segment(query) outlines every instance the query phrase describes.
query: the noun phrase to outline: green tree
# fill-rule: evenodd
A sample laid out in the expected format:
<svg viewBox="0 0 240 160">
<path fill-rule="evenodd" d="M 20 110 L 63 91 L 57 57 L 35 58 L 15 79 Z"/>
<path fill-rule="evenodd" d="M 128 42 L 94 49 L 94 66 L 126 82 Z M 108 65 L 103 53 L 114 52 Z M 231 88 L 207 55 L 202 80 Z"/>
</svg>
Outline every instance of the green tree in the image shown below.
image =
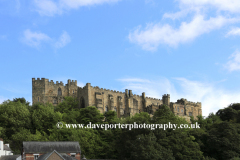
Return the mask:
<svg viewBox="0 0 240 160">
<path fill-rule="evenodd" d="M 166 137 L 162 137 L 165 135 L 160 132 L 156 132 L 155 131 L 155 136 L 159 138 L 158 141 L 158 143 L 168 149 L 171 149 L 173 152 L 174 157 L 178 160 L 186 160 L 184 159 L 193 160 L 200 160 L 204 158 L 199 145 L 197 142 L 194 142 L 195 138 L 195 137 L 188 134 L 188 132 L 184 131 L 186 129 L 178 129 L 176 130 L 170 130 L 166 131 Z M 158 134 L 160 133 L 160 137 Z"/>
<path fill-rule="evenodd" d="M 109 111 L 104 113 L 105 118 L 105 122 L 109 123 L 107 124 L 112 124 L 118 122 L 117 113 L 114 111 L 110 111 L 112 110 Z"/>
<path fill-rule="evenodd" d="M 153 133 L 151 131 L 149 135 L 138 135 L 135 140 L 131 141 L 128 141 L 127 144 L 129 144 L 129 150 L 131 151 L 130 158 L 128 159 L 135 160 L 171 160 L 175 160 L 175 159 L 171 150 L 165 148 L 158 143 L 157 144 L 157 139 Z"/>
<path fill-rule="evenodd" d="M 79 105 L 78 105 L 79 103 L 77 99 L 78 98 L 70 97 L 64 97 L 64 101 L 60 103 L 55 107 L 55 111 L 59 111 L 61 113 L 68 113 L 73 110 L 75 111 L 79 110 Z"/>
<path fill-rule="evenodd" d="M 10 140 L 11 135 L 14 134 L 19 131 L 19 128 L 25 128 L 30 129 L 31 127 L 31 122 L 30 113 L 26 104 L 22 103 L 19 101 L 15 102 L 8 100 L 6 101 L 5 101 L 1 104 L 0 105 L 0 125 L 3 129 L 6 136 L 7 140 Z"/>
<path fill-rule="evenodd" d="M 239 144 L 240 140 L 240 124 L 236 123 L 226 122 L 222 122 L 218 124 L 214 124 L 212 127 L 208 132 L 208 136 L 206 138 L 206 149 L 205 153 L 209 156 L 214 158 L 218 160 L 225 160 L 230 159 L 234 157 L 239 157 L 240 155 L 240 148 Z"/>
<path fill-rule="evenodd" d="M 15 153 L 20 154 L 21 154 L 22 149 L 22 145 L 23 141 L 47 141 L 47 140 L 46 136 L 47 137 L 46 133 L 42 132 L 36 131 L 36 134 L 32 134 L 30 130 L 22 128 L 20 128 L 20 130 L 16 133 L 11 136 L 10 145 L 11 145 L 11 149 L 13 149 Z"/>
<path fill-rule="evenodd" d="M 30 102 L 26 101 L 26 99 L 22 97 L 23 98 L 15 98 L 14 97 L 13 102 L 17 102 L 20 101 L 20 103 L 25 104 L 27 106 L 31 105 L 30 104 Z"/>
<path fill-rule="evenodd" d="M 32 130 L 33 132 L 37 130 L 41 132 L 42 131 L 48 134 L 49 134 L 48 128 L 49 129 L 50 129 L 58 123 L 56 122 L 61 122 L 62 120 L 62 116 L 60 112 L 54 112 L 54 106 L 51 104 L 47 103 L 46 105 L 41 104 L 37 104 L 33 106 L 32 115 L 31 113 Z"/>
<path fill-rule="evenodd" d="M 103 123 L 104 117 L 97 108 L 93 106 L 88 106 L 90 107 L 83 108 L 79 110 L 80 113 L 78 119 L 77 117 L 77 122 L 81 123 L 82 124 L 89 124 L 90 121 L 93 124 L 97 124 L 101 123 L 99 124 Z"/>
</svg>

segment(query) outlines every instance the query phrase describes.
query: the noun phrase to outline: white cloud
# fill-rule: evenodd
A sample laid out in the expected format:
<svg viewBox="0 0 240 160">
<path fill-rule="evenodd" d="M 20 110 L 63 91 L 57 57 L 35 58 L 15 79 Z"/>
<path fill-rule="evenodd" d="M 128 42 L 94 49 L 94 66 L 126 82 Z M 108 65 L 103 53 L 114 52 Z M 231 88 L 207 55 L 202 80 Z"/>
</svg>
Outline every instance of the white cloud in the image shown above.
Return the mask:
<svg viewBox="0 0 240 160">
<path fill-rule="evenodd" d="M 163 93 L 164 94 L 171 92 L 177 93 L 176 92 L 173 85 L 174 84 L 171 84 L 169 80 L 165 78 L 161 78 L 161 79 L 155 81 L 151 80 L 136 78 L 124 78 L 122 79 L 118 79 L 118 81 L 122 82 L 124 86 L 125 87 L 121 89 L 126 89 L 133 90 L 133 93 L 136 94 L 141 95 L 143 91 L 144 92 L 145 92 L 147 97 L 160 98 L 161 98 Z"/>
<path fill-rule="evenodd" d="M 153 51 L 157 49 L 157 47 L 161 44 L 166 44 L 170 46 L 175 47 L 179 45 L 177 44 L 184 43 L 185 43 L 193 40 L 199 36 L 205 33 L 207 33 L 215 29 L 221 28 L 224 25 L 235 22 L 239 20 L 234 18 L 230 19 L 220 16 L 206 20 L 205 21 L 204 16 L 200 15 L 196 15 L 191 22 L 187 23 L 183 21 L 178 29 L 176 29 L 171 26 L 167 24 L 163 25 L 159 24 L 150 24 L 143 30 L 142 31 L 140 26 L 134 32 L 130 33 L 128 37 L 130 41 L 139 45 L 144 49 Z"/>
<path fill-rule="evenodd" d="M 231 59 L 223 66 L 230 71 L 230 72 L 240 70 L 240 53 L 237 49 L 228 59 Z"/>
<path fill-rule="evenodd" d="M 196 102 L 202 102 L 202 110 L 203 116 L 208 116 L 210 112 L 216 113 L 218 110 L 228 106 L 229 104 L 238 102 L 239 96 L 240 96 L 240 92 L 236 92 L 234 93 L 220 88 L 216 86 L 219 82 L 213 83 L 215 84 L 209 83 L 205 83 L 197 81 L 192 81 L 185 78 L 173 78 L 173 82 L 163 77 L 163 79 L 155 80 L 155 81 L 143 79 L 141 83 L 140 83 L 138 78 L 136 82 L 121 79 L 121 82 L 123 82 L 124 88 L 132 89 L 134 94 L 142 95 L 140 94 L 145 91 L 146 96 L 156 98 L 162 99 L 162 94 L 170 94 L 170 101 L 175 102 L 179 99 L 184 98 L 189 101 Z M 179 89 L 175 89 L 177 85 L 181 85 Z M 175 85 L 174 82 L 173 84 L 174 80 L 178 81 Z M 136 78 L 131 78 L 134 79 Z"/>
<path fill-rule="evenodd" d="M 40 46 L 42 42 L 46 42 L 51 40 L 51 38 L 47 35 L 43 33 L 39 32 L 32 32 L 32 31 L 28 29 L 24 31 L 24 36 L 22 40 L 22 41 L 28 45 L 35 47 L 39 47 Z"/>
<path fill-rule="evenodd" d="M 230 30 L 226 35 L 226 37 L 233 35 L 240 35 L 240 28 L 234 28 Z"/>
<path fill-rule="evenodd" d="M 163 19 L 168 18 L 175 20 L 177 19 L 182 21 L 179 27 L 174 27 L 168 24 L 164 23 L 160 23 L 148 24 L 146 28 L 142 30 L 141 26 L 129 33 L 128 37 L 130 42 L 135 43 L 141 46 L 145 50 L 153 51 L 157 50 L 158 46 L 161 44 L 169 45 L 171 47 L 176 47 L 180 44 L 186 43 L 192 41 L 201 35 L 220 28 L 227 24 L 239 22 L 240 18 L 237 14 L 240 13 L 240 0 L 177 0 L 178 6 L 180 10 L 176 12 L 172 13 L 166 13 L 163 15 Z M 184 19 L 189 19 L 189 17 L 193 17 L 190 23 Z"/>
<path fill-rule="evenodd" d="M 219 11 L 227 11 L 231 13 L 240 13 L 240 1 L 238 0 L 178 0 L 180 3 L 180 8 L 182 9 L 186 8 L 197 9 L 206 9 L 206 7 L 211 8 L 209 7 L 214 7 Z"/>
<path fill-rule="evenodd" d="M 85 6 L 99 5 L 105 3 L 112 3 L 120 1 L 121 0 L 59 0 L 56 2 L 55 2 L 51 0 L 34 0 L 35 5 L 36 9 L 36 10 L 40 15 L 49 16 L 53 16 L 57 14 L 61 14 L 65 11 L 71 9 L 76 9 L 80 7 Z"/>
<path fill-rule="evenodd" d="M 56 49 L 61 48 L 65 46 L 72 41 L 69 35 L 66 31 L 63 31 L 62 35 L 60 37 L 57 41 L 52 38 L 50 38 L 47 34 L 39 32 L 34 32 L 28 29 L 24 31 L 22 39 L 21 39 L 23 43 L 24 43 L 32 47 L 40 48 L 38 47 L 40 47 L 42 43 L 49 43 L 47 44 L 51 45 L 56 48 Z"/>
<path fill-rule="evenodd" d="M 36 6 L 36 10 L 40 15 L 47 16 L 54 16 L 56 14 L 61 14 L 62 12 L 61 8 L 59 8 L 58 4 L 50 0 L 34 0 L 35 6 Z"/>
<path fill-rule="evenodd" d="M 66 31 L 64 31 L 57 42 L 55 44 L 56 49 L 57 48 L 61 48 L 65 46 L 66 45 L 71 42 L 71 38 L 70 37 Z"/>
</svg>

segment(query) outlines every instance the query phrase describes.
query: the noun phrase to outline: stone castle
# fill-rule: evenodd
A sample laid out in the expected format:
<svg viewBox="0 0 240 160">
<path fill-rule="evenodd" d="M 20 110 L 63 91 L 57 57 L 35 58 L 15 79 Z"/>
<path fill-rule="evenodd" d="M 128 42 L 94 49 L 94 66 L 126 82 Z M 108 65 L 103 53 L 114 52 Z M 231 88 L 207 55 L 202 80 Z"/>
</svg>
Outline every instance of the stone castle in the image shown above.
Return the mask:
<svg viewBox="0 0 240 160">
<path fill-rule="evenodd" d="M 70 80 L 70 78 L 65 86 L 62 81 L 54 83 L 53 80 L 49 81 L 49 79 L 41 78 L 32 78 L 32 104 L 39 102 L 44 103 L 48 102 L 56 105 L 63 101 L 65 96 L 69 96 L 77 98 L 79 102 L 79 108 L 84 108 L 88 106 L 93 106 L 97 107 L 100 112 L 103 113 L 109 110 L 117 111 L 117 117 L 131 116 L 137 113 L 143 112 L 147 112 L 151 115 L 163 104 L 167 105 L 175 115 L 181 116 L 187 118 L 192 115 L 196 119 L 197 116 L 202 114 L 201 102 L 194 103 L 182 98 L 176 101 L 178 102 L 170 102 L 170 94 L 164 94 L 161 99 L 146 97 L 144 91 L 141 96 L 133 94 L 131 90 L 126 89 L 125 92 L 114 91 L 112 90 L 100 88 L 98 86 L 94 87 L 88 82 L 84 87 L 77 87 L 77 80 Z"/>
</svg>

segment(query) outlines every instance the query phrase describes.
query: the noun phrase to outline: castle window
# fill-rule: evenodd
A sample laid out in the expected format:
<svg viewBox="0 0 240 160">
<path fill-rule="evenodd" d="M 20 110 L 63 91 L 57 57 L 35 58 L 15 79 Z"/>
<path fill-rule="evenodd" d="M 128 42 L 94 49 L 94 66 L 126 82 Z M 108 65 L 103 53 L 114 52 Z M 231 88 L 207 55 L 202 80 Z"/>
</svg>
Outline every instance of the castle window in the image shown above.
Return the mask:
<svg viewBox="0 0 240 160">
<path fill-rule="evenodd" d="M 117 108 L 115 107 L 114 106 L 114 111 L 117 112 Z"/>
<path fill-rule="evenodd" d="M 181 109 L 181 113 L 183 113 L 183 109 Z"/>
<path fill-rule="evenodd" d="M 39 96 L 38 98 L 38 103 L 39 101 Z"/>
<path fill-rule="evenodd" d="M 105 110 L 107 113 L 108 109 L 108 108 L 109 107 L 105 106 Z"/>
<path fill-rule="evenodd" d="M 192 116 L 192 112 L 189 112 L 189 116 Z"/>
<path fill-rule="evenodd" d="M 175 107 L 175 111 L 177 111 L 176 105 Z"/>
<path fill-rule="evenodd" d="M 193 106 L 192 108 L 192 113 L 193 111 Z"/>
<path fill-rule="evenodd" d="M 73 93 L 74 95 L 74 91 L 73 89 Z"/>
<path fill-rule="evenodd" d="M 61 88 L 59 86 L 58 91 L 58 95 L 61 96 L 62 94 Z"/>
<path fill-rule="evenodd" d="M 179 106 L 178 108 L 178 113 L 179 111 Z"/>
<path fill-rule="evenodd" d="M 57 102 L 57 100 L 55 98 L 53 102 L 55 105 Z"/>
</svg>

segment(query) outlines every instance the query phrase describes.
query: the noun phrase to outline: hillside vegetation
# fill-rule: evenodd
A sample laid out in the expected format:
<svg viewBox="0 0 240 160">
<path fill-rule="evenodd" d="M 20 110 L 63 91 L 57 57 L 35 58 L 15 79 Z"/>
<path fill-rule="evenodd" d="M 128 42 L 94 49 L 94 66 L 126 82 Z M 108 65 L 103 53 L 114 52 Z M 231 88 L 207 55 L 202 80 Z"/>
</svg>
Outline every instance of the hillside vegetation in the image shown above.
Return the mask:
<svg viewBox="0 0 240 160">
<path fill-rule="evenodd" d="M 37 104 L 32 106 L 23 98 L 17 98 L 12 101 L 8 100 L 0 104 L 0 138 L 4 138 L 4 143 L 10 143 L 11 148 L 15 154 L 20 154 L 23 141 L 78 141 L 81 147 L 82 155 L 89 159 L 109 159 L 132 160 L 237 160 L 240 155 L 240 103 L 231 104 L 227 107 L 218 111 L 217 113 L 212 113 L 206 118 L 199 116 L 197 121 L 191 117 L 191 122 L 200 124 L 200 128 L 194 129 L 189 128 L 175 129 L 157 129 L 153 130 L 149 129 L 131 129 L 119 128 L 106 130 L 103 128 L 68 128 L 64 127 L 59 130 L 56 125 L 58 121 L 64 124 L 89 124 L 90 121 L 93 124 L 133 124 L 134 122 L 138 124 L 170 124 L 189 124 L 185 120 L 174 115 L 167 106 L 162 105 L 158 111 L 154 113 L 152 119 L 148 113 L 143 112 L 130 117 L 119 119 L 114 111 L 109 111 L 102 115 L 95 107 L 91 106 L 79 110 L 78 103 L 73 97 L 66 97 L 64 101 L 57 106 L 50 104 Z"/>
</svg>

